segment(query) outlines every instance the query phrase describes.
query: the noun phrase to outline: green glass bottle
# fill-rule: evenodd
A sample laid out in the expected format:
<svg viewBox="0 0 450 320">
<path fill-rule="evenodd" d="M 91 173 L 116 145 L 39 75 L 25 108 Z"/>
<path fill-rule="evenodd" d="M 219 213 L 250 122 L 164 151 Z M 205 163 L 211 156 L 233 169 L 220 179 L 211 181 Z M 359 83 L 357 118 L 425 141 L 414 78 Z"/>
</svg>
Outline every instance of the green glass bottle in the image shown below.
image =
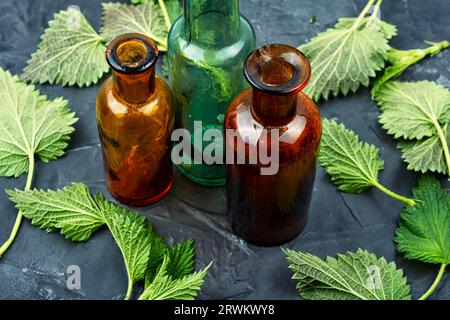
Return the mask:
<svg viewBox="0 0 450 320">
<path fill-rule="evenodd" d="M 184 155 L 181 162 L 178 166 L 181 172 L 192 181 L 206 186 L 220 186 L 225 185 L 226 177 L 226 169 L 224 164 L 208 164 L 194 160 L 194 155 L 199 153 L 212 143 L 216 144 L 215 150 L 223 149 L 223 138 L 204 142 L 203 135 L 209 128 L 223 131 L 224 116 L 228 106 L 235 96 L 248 86 L 243 76 L 242 67 L 246 57 L 255 49 L 255 33 L 249 22 L 239 14 L 239 0 L 184 0 L 184 14 L 174 23 L 170 32 L 168 44 L 169 74 L 174 100 L 177 127 L 187 129 L 190 134 L 191 150 L 190 154 Z"/>
</svg>

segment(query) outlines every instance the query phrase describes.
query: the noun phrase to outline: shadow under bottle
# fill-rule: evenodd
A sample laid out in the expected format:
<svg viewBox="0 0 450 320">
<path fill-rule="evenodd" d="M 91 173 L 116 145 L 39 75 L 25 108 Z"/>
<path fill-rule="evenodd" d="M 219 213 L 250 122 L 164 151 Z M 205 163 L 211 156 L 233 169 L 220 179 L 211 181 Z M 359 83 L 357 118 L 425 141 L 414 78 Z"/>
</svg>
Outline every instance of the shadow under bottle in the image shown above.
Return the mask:
<svg viewBox="0 0 450 320">
<path fill-rule="evenodd" d="M 292 240 L 303 230 L 306 225 L 315 176 L 318 152 L 321 136 L 321 119 L 317 108 L 311 99 L 301 91 L 309 81 L 310 73 L 310 66 L 306 57 L 296 49 L 285 45 L 268 45 L 254 51 L 248 58 L 244 66 L 244 73 L 252 88 L 245 90 L 230 105 L 225 120 L 225 129 L 236 133 L 232 135 L 225 134 L 227 151 L 233 155 L 234 164 L 227 164 L 227 206 L 232 228 L 235 233 L 250 243 L 267 246 L 281 244 Z M 263 175 L 261 169 L 268 166 L 260 157 L 260 148 L 268 149 L 268 154 L 278 153 L 278 171 L 271 175 Z M 245 163 L 241 164 L 236 163 L 239 156 L 245 158 Z M 258 161 L 251 163 L 252 158 Z"/>
</svg>

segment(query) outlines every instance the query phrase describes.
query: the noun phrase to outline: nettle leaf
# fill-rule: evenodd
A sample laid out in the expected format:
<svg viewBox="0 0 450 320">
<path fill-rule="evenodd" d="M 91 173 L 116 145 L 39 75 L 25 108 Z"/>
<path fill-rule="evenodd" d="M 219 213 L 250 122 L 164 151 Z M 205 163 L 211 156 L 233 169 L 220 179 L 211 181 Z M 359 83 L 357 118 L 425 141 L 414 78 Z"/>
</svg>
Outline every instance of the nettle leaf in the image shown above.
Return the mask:
<svg viewBox="0 0 450 320">
<path fill-rule="evenodd" d="M 371 29 L 379 32 L 388 40 L 397 35 L 397 30 L 396 26 L 386 22 L 382 21 L 376 16 L 368 17 L 363 18 L 358 28 L 361 30 L 366 29 Z M 336 29 L 349 29 L 353 26 L 357 19 L 358 18 L 340 18 L 335 26 Z"/>
<path fill-rule="evenodd" d="M 362 85 L 368 87 L 370 78 L 375 76 L 377 71 L 381 70 L 384 66 L 385 55 L 389 48 L 388 42 L 383 32 L 368 25 L 367 21 L 374 21 L 374 17 L 364 20 L 364 16 L 369 8 L 369 3 L 358 18 L 350 25 L 347 20 L 340 21 L 334 29 L 329 29 L 321 33 L 299 48 L 309 59 L 311 66 L 311 80 L 305 89 L 305 93 L 309 95 L 313 100 L 317 101 L 322 97 L 327 100 L 330 94 L 337 96 L 340 92 L 345 96 L 350 91 L 354 92 Z M 392 30 L 386 26 L 388 35 L 392 35 Z"/>
<path fill-rule="evenodd" d="M 389 263 L 383 258 L 378 259 L 375 255 L 360 249 L 354 253 L 349 252 L 345 255 L 340 254 L 337 258 L 327 257 L 325 261 L 313 255 L 288 249 L 283 249 L 293 275 L 292 279 L 297 282 L 297 288 L 301 297 L 310 300 L 411 300 L 410 289 L 401 269 L 397 269 L 395 263 Z"/>
<path fill-rule="evenodd" d="M 136 5 L 143 4 L 151 2 L 159 4 L 162 2 L 166 8 L 168 14 L 171 22 L 173 23 L 182 13 L 182 7 L 180 3 L 180 0 L 131 0 L 131 3 Z"/>
<path fill-rule="evenodd" d="M 408 163 L 408 170 L 425 172 L 429 171 L 443 173 L 448 172 L 448 160 L 445 155 L 448 150 L 449 140 L 447 126 L 450 119 L 450 93 L 447 89 L 432 82 L 421 81 L 416 83 L 398 82 L 390 82 L 384 85 L 377 93 L 375 97 L 382 111 L 380 122 L 385 129 L 396 138 L 402 138 L 398 146 L 403 152 L 402 158 Z"/>
<path fill-rule="evenodd" d="M 145 279 L 145 288 L 150 286 L 161 266 L 165 256 L 167 255 L 167 262 L 165 266 L 167 275 L 174 279 L 180 279 L 193 273 L 194 272 L 195 256 L 194 240 L 186 240 L 170 248 L 165 245 L 159 245 L 157 240 L 156 245 L 152 244 L 151 256 L 148 261 L 153 265 L 148 267 L 148 273 Z"/>
<path fill-rule="evenodd" d="M 414 64 L 418 62 L 424 58 L 428 55 L 433 56 L 445 49 L 449 46 L 449 41 L 443 41 L 439 43 L 425 42 L 432 45 L 425 49 L 399 50 L 392 47 L 387 53 L 386 58 L 390 65 L 389 67 L 385 69 L 382 76 L 378 77 L 371 91 L 372 99 L 375 99 L 375 96 L 382 86 L 390 80 L 395 78 L 401 75 L 405 69 Z"/>
<path fill-rule="evenodd" d="M 67 107 L 67 101 L 60 98 L 50 101 L 44 96 L 40 95 L 34 86 L 26 84 L 19 80 L 17 76 L 13 76 L 7 71 L 0 68 L 0 120 L 0 176 L 17 177 L 28 171 L 30 163 L 36 154 L 45 162 L 56 159 L 62 156 L 70 138 L 70 134 L 74 131 L 73 125 L 77 120 L 74 113 Z"/>
<path fill-rule="evenodd" d="M 167 30 L 164 23 L 164 18 L 160 9 L 159 6 L 152 2 L 148 2 L 137 6 L 117 3 L 103 3 L 103 19 L 104 23 L 101 32 L 103 38 L 104 38 L 107 43 L 117 36 L 126 33 L 138 33 L 143 34 L 149 37 L 157 43 L 161 51 L 167 51 Z"/>
<path fill-rule="evenodd" d="M 195 251 L 194 244 L 193 240 L 187 240 L 183 242 L 176 245 L 168 250 L 168 256 L 169 262 L 166 270 L 168 275 L 175 279 L 180 279 L 184 277 L 189 275 L 194 272 L 195 255 Z"/>
<path fill-rule="evenodd" d="M 383 169 L 384 161 L 380 158 L 378 148 L 373 145 L 360 141 L 357 135 L 342 124 L 338 124 L 333 120 L 323 119 L 323 126 L 321 146 L 319 156 L 319 161 L 331 177 L 332 181 L 337 185 L 339 189 L 345 192 L 359 193 L 364 191 L 370 187 L 378 184 L 377 181 L 379 171 Z"/>
<path fill-rule="evenodd" d="M 129 280 L 129 282 L 133 284 L 137 281 L 144 279 L 148 264 L 152 240 L 152 229 L 147 219 L 137 213 L 118 206 L 108 201 L 103 196 L 99 195 L 95 199 L 103 213 L 107 224 L 122 254 L 124 259 Z"/>
<path fill-rule="evenodd" d="M 424 81 L 418 82 L 389 82 L 376 94 L 375 98 L 381 109 L 380 123 L 387 132 L 396 138 L 411 139 L 421 139 L 425 137 L 430 137 L 437 134 L 441 124 L 447 124 L 450 120 L 450 91 L 439 85 L 433 82 Z"/>
<path fill-rule="evenodd" d="M 50 190 L 46 191 L 40 190 L 34 190 L 20 191 L 22 190 L 6 191 L 10 196 L 10 200 L 15 203 L 17 208 L 22 212 L 25 217 L 31 220 L 32 224 L 38 227 L 52 232 L 61 229 L 61 234 L 73 241 L 84 241 L 88 240 L 94 231 L 106 223 L 103 215 L 99 208 L 90 195 L 88 188 L 83 184 L 76 183 L 57 191 Z"/>
<path fill-rule="evenodd" d="M 406 258 L 430 263 L 443 264 L 450 264 L 450 197 L 447 190 L 443 189 L 438 180 L 430 176 L 423 176 L 419 181 L 418 186 L 413 189 L 413 195 L 415 199 L 419 200 L 417 205 L 413 207 L 405 207 L 400 216 L 400 225 L 396 232 L 397 251 L 404 253 Z"/>
<path fill-rule="evenodd" d="M 158 273 L 152 283 L 147 287 L 145 289 L 139 299 L 142 300 L 194 300 L 198 294 L 204 282 L 204 278 L 212 263 L 202 270 L 198 272 L 176 279 L 172 277 L 167 273 L 167 269 L 170 263 L 170 259 L 168 255 L 166 255 L 163 263 Z"/>
<path fill-rule="evenodd" d="M 400 140 L 397 145 L 402 152 L 402 157 L 407 164 L 407 169 L 410 170 L 424 173 L 430 171 L 445 174 L 448 172 L 443 146 L 439 136 L 436 135 L 431 137 L 420 140 Z M 450 145 L 450 133 L 448 129 L 448 124 L 443 126 L 442 130 L 445 137 L 447 146 Z"/>
<path fill-rule="evenodd" d="M 163 238 L 158 235 L 152 229 L 151 236 L 151 241 L 150 250 L 146 273 L 145 278 L 145 282 L 144 286 L 147 287 L 151 283 L 158 272 L 163 262 L 166 253 L 169 248 Z"/>
<path fill-rule="evenodd" d="M 49 26 L 44 32 L 37 50 L 28 62 L 23 74 L 21 76 L 24 80 L 36 83 L 44 83 L 68 85 L 71 86 L 76 84 L 80 87 L 87 86 L 97 83 L 104 73 L 109 70 L 104 54 L 106 49 L 102 39 L 93 28 L 82 13 L 77 10 L 71 9 L 55 14 L 53 20 L 49 22 Z"/>
<path fill-rule="evenodd" d="M 146 218 L 133 211 L 118 206 L 99 195 L 92 198 L 86 185 L 79 183 L 75 183 L 63 189 L 55 191 L 31 190 L 23 191 L 19 190 L 7 191 L 17 208 L 38 227 L 50 231 L 60 230 L 65 237 L 74 241 L 83 241 L 88 240 L 94 231 L 106 223 L 123 256 L 129 281 L 126 299 L 130 297 L 134 283 L 143 279 L 147 274 L 145 295 L 146 299 L 193 299 L 199 291 L 209 266 L 200 272 L 193 273 L 195 251 L 191 240 L 181 243 L 172 248 L 168 248 L 163 239 L 154 231 Z"/>
</svg>

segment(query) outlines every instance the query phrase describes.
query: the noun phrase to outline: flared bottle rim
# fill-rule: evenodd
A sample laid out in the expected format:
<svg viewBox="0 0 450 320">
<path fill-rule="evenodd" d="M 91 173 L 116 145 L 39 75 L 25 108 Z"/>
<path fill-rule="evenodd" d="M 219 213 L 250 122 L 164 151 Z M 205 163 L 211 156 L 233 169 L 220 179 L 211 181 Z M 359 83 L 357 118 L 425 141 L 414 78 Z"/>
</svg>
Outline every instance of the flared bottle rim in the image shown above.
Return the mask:
<svg viewBox="0 0 450 320">
<path fill-rule="evenodd" d="M 266 93 L 278 95 L 288 95 L 296 93 L 306 87 L 310 79 L 311 73 L 311 67 L 308 59 L 302 52 L 295 48 L 284 44 L 268 44 L 257 49 L 250 53 L 244 64 L 244 74 L 247 80 L 253 88 Z"/>
<path fill-rule="evenodd" d="M 122 73 L 132 74 L 145 72 L 153 67 L 158 59 L 159 51 L 157 45 L 148 37 L 142 34 L 136 33 L 125 33 L 113 39 L 108 46 L 105 54 L 107 62 L 114 71 Z M 122 51 L 128 47 L 126 46 L 134 46 L 134 49 L 127 48 L 134 51 L 135 56 L 130 58 L 129 56 L 125 57 L 122 56 Z"/>
</svg>

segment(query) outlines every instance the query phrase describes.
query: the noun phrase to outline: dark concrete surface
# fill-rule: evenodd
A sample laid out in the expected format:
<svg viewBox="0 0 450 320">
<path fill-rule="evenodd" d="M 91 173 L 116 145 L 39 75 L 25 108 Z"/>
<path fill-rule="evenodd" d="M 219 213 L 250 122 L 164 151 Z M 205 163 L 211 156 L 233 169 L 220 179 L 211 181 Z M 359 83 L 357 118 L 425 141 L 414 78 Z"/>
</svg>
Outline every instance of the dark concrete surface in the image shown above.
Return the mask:
<svg viewBox="0 0 450 320">
<path fill-rule="evenodd" d="M 149 218 L 159 232 L 171 243 L 192 237 L 196 242 L 199 269 L 210 261 L 215 261 L 200 295 L 201 299 L 297 299 L 298 295 L 280 248 L 259 248 L 245 244 L 230 233 L 224 216 L 225 200 L 224 189 L 197 187 L 178 175 L 175 184 L 169 196 L 158 204 L 140 211 Z M 72 243 L 58 234 L 49 234 L 24 221 L 16 241 L 4 257 L 0 259 L 0 299 L 119 299 L 126 291 L 127 279 L 121 255 L 108 231 L 102 228 L 87 243 Z M 408 261 L 395 252 L 394 233 L 403 204 L 375 190 L 359 195 L 343 194 L 332 185 L 324 171 L 319 168 L 316 180 L 308 227 L 299 237 L 286 246 L 324 256 L 364 248 L 397 263 L 406 273 L 414 298 L 420 296 L 434 280 L 438 266 Z M 45 164 L 40 161 L 37 165 L 34 186 L 41 188 L 60 188 L 74 181 L 84 182 L 94 191 L 102 192 L 109 196 L 105 185 L 95 119 L 95 101 L 98 85 L 82 89 L 67 87 L 43 85 L 38 88 L 51 98 L 62 96 L 70 100 L 70 105 L 80 119 L 65 158 Z M 271 42 L 285 43 L 296 46 L 306 41 L 318 32 L 332 26 L 339 17 L 356 16 L 366 2 L 362 0 L 241 0 L 241 11 L 254 25 L 260 45 Z M 77 4 L 98 31 L 101 23 L 101 0 L 0 0 L 0 66 L 16 74 L 20 73 L 39 41 L 40 36 L 54 13 L 72 4 Z M 418 178 L 417 174 L 407 171 L 393 140 L 381 129 L 377 121 L 378 109 L 370 99 L 368 89 L 361 89 L 357 94 L 318 103 L 323 116 L 336 118 L 358 133 L 363 140 L 378 146 L 385 161 L 385 169 L 380 176 L 381 182 L 398 193 L 408 195 Z M 398 27 L 399 35 L 390 42 L 393 46 L 403 49 L 421 47 L 424 40 L 439 41 L 450 38 L 450 0 L 383 0 L 382 18 Z M 450 50 L 410 68 L 401 78 L 405 80 L 433 80 L 450 88 Z M 0 191 L 0 243 L 7 239 L 17 212 L 4 193 Z M 66 270 L 69 265 L 78 265 L 81 269 L 81 290 L 71 291 L 66 288 Z M 433 298 L 440 299 L 450 298 L 450 272 L 447 271 Z M 0 190 L 25 186 L 25 175 L 19 179 L 0 178 Z M 312 24 L 308 22 L 313 15 L 318 20 Z"/>
</svg>

